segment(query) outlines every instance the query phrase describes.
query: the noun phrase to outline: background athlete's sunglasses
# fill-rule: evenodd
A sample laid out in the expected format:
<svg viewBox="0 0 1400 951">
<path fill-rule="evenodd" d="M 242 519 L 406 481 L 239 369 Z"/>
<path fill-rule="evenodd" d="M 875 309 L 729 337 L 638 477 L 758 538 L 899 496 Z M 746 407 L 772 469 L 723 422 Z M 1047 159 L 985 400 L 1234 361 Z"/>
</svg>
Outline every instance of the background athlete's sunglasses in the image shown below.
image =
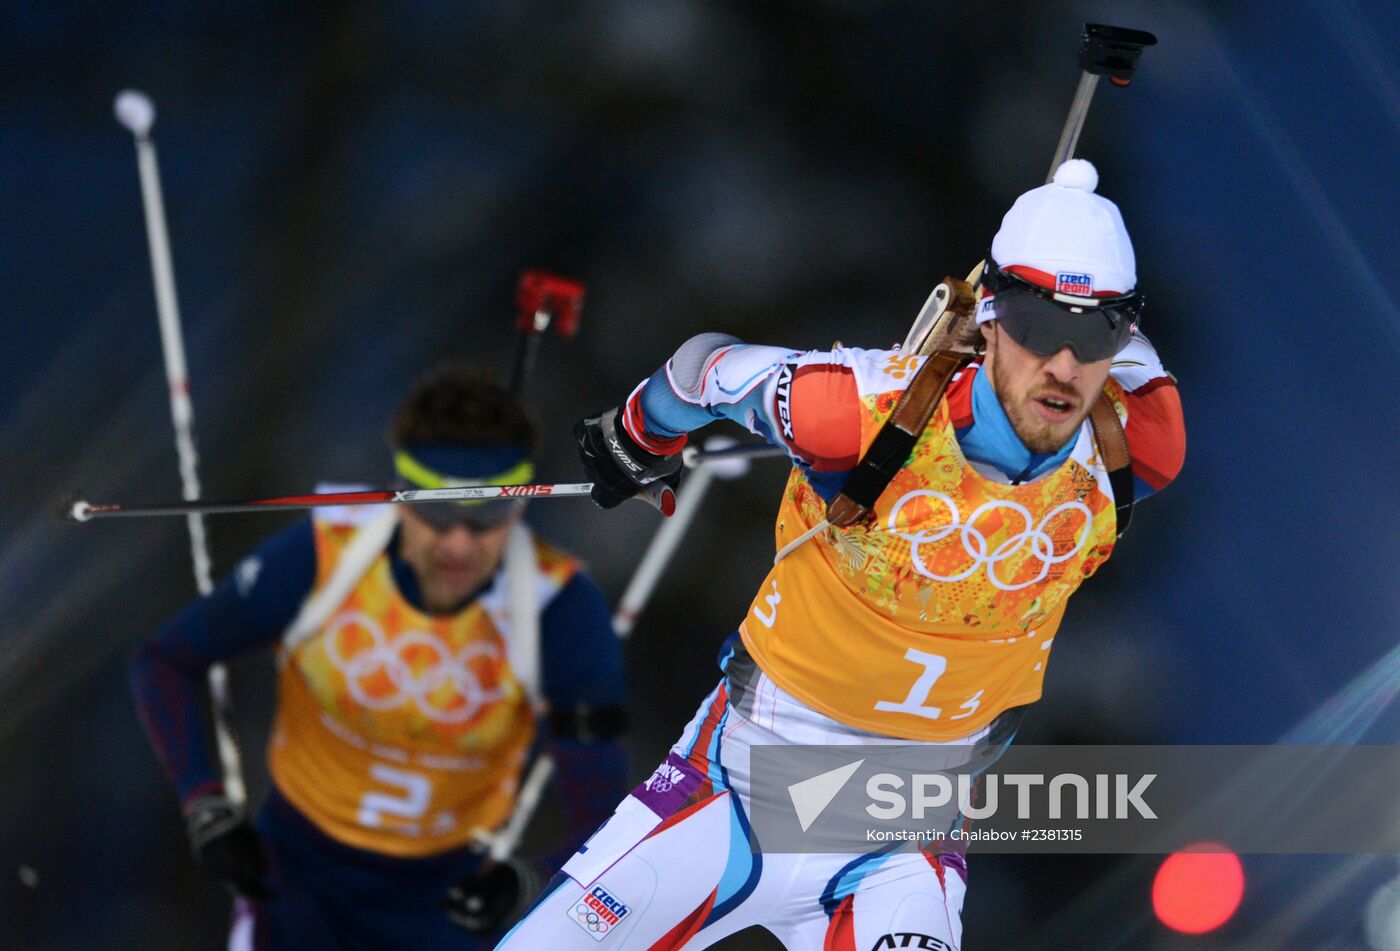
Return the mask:
<svg viewBox="0 0 1400 951">
<path fill-rule="evenodd" d="M 458 526 L 464 527 L 474 534 L 490 531 L 507 523 L 513 515 L 521 510 L 525 504 L 520 500 L 499 501 L 449 502 L 434 502 L 412 505 L 412 511 L 438 533 L 446 533 Z"/>
</svg>

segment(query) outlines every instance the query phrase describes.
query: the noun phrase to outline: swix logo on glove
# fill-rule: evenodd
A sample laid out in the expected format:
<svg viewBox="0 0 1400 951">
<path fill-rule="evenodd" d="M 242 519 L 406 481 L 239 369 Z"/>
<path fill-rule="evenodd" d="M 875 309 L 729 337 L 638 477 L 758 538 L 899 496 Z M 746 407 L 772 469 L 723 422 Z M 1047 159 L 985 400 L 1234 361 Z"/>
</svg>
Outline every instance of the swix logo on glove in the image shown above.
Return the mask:
<svg viewBox="0 0 1400 951">
<path fill-rule="evenodd" d="M 615 459 L 621 463 L 624 467 L 633 472 L 642 472 L 644 467 L 632 460 L 615 435 L 608 436 L 608 445 Z"/>
<path fill-rule="evenodd" d="M 570 917 L 574 920 L 597 941 L 602 941 L 630 912 L 630 908 L 599 885 L 586 892 L 570 910 Z"/>
<path fill-rule="evenodd" d="M 1055 292 L 1072 295 L 1089 297 L 1093 296 L 1093 278 L 1091 274 L 1067 272 L 1059 272 L 1056 276 Z"/>
</svg>

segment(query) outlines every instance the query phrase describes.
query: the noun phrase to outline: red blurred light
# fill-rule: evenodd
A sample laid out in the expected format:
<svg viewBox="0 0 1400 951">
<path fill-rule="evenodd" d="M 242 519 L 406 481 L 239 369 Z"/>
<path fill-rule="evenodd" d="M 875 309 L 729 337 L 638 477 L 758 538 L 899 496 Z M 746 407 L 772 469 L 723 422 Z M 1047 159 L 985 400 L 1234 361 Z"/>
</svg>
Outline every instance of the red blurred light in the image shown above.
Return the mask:
<svg viewBox="0 0 1400 951">
<path fill-rule="evenodd" d="M 1152 889 L 1153 906 L 1159 920 L 1168 927 L 1187 934 L 1201 934 L 1217 928 L 1229 920 L 1239 906 L 1244 891 L 1244 874 L 1239 858 L 1226 847 L 1211 843 L 1202 843 L 1190 846 L 1167 857 L 1157 872 Z"/>
</svg>

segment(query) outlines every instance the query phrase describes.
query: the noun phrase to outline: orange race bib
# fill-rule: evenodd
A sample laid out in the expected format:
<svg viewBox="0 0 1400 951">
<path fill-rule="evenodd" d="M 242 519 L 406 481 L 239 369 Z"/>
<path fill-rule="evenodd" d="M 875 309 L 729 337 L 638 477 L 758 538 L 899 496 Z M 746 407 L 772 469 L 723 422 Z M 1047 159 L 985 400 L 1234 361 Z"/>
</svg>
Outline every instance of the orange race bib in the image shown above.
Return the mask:
<svg viewBox="0 0 1400 951">
<path fill-rule="evenodd" d="M 350 846 L 411 858 L 458 848 L 505 822 L 513 807 L 517 778 L 535 734 L 534 711 L 506 661 L 507 613 L 504 609 L 504 571 L 498 572 L 490 589 L 460 613 L 443 617 L 420 612 L 400 596 L 386 555 L 381 555 L 318 632 L 282 654 L 278 711 L 269 748 L 272 776 L 282 794 L 327 835 Z M 342 526 L 317 524 L 318 587 L 327 581 L 350 533 Z M 574 561 L 536 542 L 542 579 L 557 591 L 576 570 Z"/>
<path fill-rule="evenodd" d="M 951 741 L 981 728 L 1006 709 L 1039 699 L 1049 650 L 1069 596 L 1110 555 L 1115 539 L 1115 513 L 1106 475 L 1087 425 L 1064 465 L 1029 485 L 1005 485 L 980 476 L 961 455 L 945 401 L 939 406 L 906 465 L 878 500 L 872 524 L 844 530 L 829 527 L 785 557 L 770 571 L 739 630 L 758 666 L 777 684 L 818 711 L 853 726 L 911 740 Z M 800 470 L 793 469 L 776 522 L 779 549 L 824 519 L 826 506 Z M 867 447 L 893 408 L 900 378 L 909 373 L 895 355 L 886 368 L 886 391 L 863 396 L 862 441 Z"/>
</svg>

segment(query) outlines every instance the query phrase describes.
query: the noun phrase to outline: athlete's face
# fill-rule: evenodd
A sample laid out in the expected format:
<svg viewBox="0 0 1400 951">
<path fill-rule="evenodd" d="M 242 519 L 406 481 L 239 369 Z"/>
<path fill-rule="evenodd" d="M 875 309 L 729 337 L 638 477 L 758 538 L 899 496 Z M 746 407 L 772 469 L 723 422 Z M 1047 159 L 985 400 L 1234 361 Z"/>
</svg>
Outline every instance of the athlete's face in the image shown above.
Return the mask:
<svg viewBox="0 0 1400 951">
<path fill-rule="evenodd" d="M 1087 363 L 1080 362 L 1067 346 L 1049 356 L 1041 356 L 1023 347 L 999 329 L 996 321 L 990 321 L 981 327 L 986 344 L 984 363 L 999 400 L 1021 442 L 1031 451 L 1046 454 L 1057 452 L 1078 430 L 1105 384 L 1113 358 Z"/>
<path fill-rule="evenodd" d="M 518 515 L 497 526 L 476 530 L 459 523 L 441 532 L 412 511 L 412 506 L 403 506 L 401 514 L 400 555 L 414 570 L 426 610 L 436 613 L 449 612 L 487 581 L 499 567 L 510 531 Z"/>
</svg>

